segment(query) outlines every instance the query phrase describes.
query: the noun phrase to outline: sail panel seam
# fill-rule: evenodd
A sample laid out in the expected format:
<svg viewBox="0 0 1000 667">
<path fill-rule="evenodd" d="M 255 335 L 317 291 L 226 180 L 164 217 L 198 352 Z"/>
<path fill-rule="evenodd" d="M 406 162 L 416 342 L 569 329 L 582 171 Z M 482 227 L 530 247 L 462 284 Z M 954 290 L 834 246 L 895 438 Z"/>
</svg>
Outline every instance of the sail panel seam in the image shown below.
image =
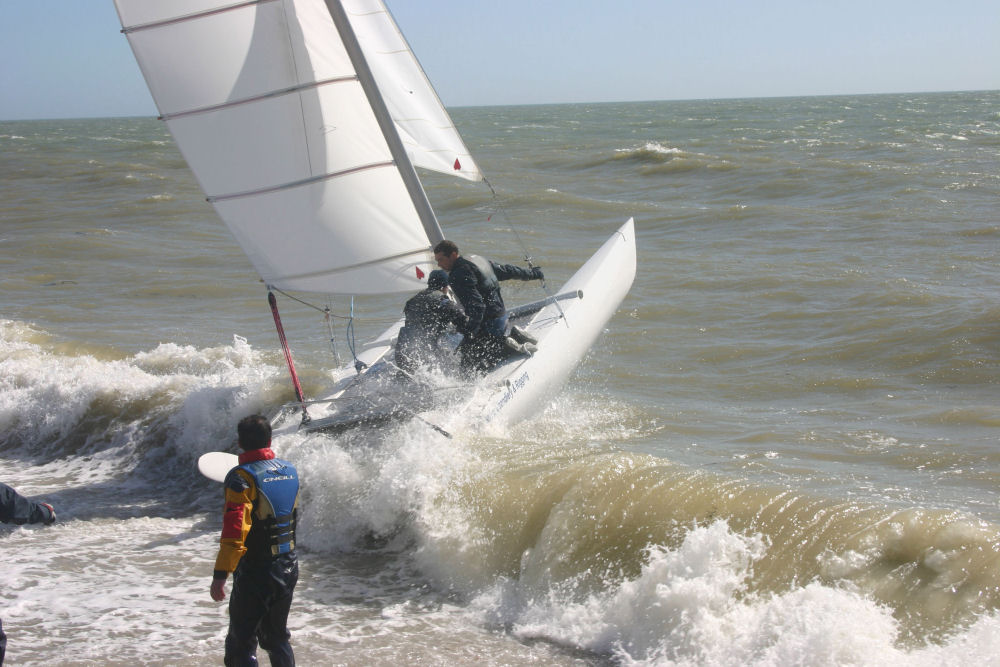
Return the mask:
<svg viewBox="0 0 1000 667">
<path fill-rule="evenodd" d="M 376 169 L 396 166 L 393 161 L 387 161 L 362 165 L 337 172 L 320 175 L 283 184 L 244 192 L 210 196 L 206 198 L 208 202 L 213 203 L 246 197 L 276 192 L 291 189 L 361 172 Z"/>
<path fill-rule="evenodd" d="M 357 81 L 357 75 L 349 75 L 334 78 L 311 82 L 269 92 L 255 96 L 227 102 L 221 104 L 160 115 L 159 120 L 168 121 L 196 114 L 209 113 L 228 108 L 252 103 L 320 87 L 331 84 Z"/>
<path fill-rule="evenodd" d="M 125 34 L 163 27 L 208 17 L 256 5 L 278 1 L 276 0 L 248 0 L 248 1 L 237 4 L 196 13 L 148 23 L 125 27 L 120 31 Z"/>
<path fill-rule="evenodd" d="M 309 75 L 302 77 L 299 68 L 292 30 L 293 24 L 298 25 L 298 18 L 291 5 L 286 3 L 283 7 L 285 18 L 285 31 L 288 41 L 289 54 L 295 74 L 295 80 L 300 82 Z M 308 133 L 305 129 L 308 124 L 303 97 L 299 96 L 297 100 L 302 123 L 301 127 L 303 131 L 304 146 L 306 154 L 306 160 L 311 174 L 316 172 L 313 161 L 313 153 L 311 143 L 308 139 Z"/>
</svg>

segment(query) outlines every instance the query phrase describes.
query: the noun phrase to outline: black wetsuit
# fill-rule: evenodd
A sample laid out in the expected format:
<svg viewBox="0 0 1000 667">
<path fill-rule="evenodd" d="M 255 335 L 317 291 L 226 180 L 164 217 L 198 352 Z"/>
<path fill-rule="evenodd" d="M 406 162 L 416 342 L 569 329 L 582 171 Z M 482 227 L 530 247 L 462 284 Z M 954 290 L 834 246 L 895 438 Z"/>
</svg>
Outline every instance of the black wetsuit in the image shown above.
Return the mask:
<svg viewBox="0 0 1000 667">
<path fill-rule="evenodd" d="M 468 317 L 468 322 L 464 330 L 459 330 L 466 335 L 459 347 L 462 357 L 463 369 L 487 371 L 503 360 L 506 355 L 503 341 L 506 333 L 506 311 L 500 290 L 499 281 L 514 279 L 525 280 L 541 279 L 543 274 L 537 269 L 525 269 L 513 265 L 499 264 L 472 255 L 470 259 L 459 255 L 449 273 L 449 283 Z"/>
<path fill-rule="evenodd" d="M 222 534 L 214 577 L 223 579 L 234 570 L 234 580 L 229 606 L 230 623 L 225 645 L 225 666 L 230 667 L 257 666 L 256 651 L 258 644 L 267 651 L 272 667 L 293 667 L 295 663 L 286 622 L 299 573 L 294 541 L 299 483 L 296 469 L 288 462 L 275 458 L 272 450 L 266 448 L 242 452 L 239 459 L 240 465 L 229 472 L 224 483 L 226 499 Z"/>
<path fill-rule="evenodd" d="M 408 373 L 412 373 L 419 365 L 436 362 L 437 354 L 436 349 L 439 338 L 447 329 L 450 324 L 454 324 L 461 332 L 468 319 L 461 307 L 446 296 L 438 289 L 429 288 L 420 292 L 408 300 L 404 307 L 405 323 L 398 335 L 395 356 L 395 361 L 398 367 Z"/>
<path fill-rule="evenodd" d="M 42 503 L 31 501 L 22 496 L 10 486 L 0 483 L 0 522 L 20 525 L 31 523 L 51 524 L 55 519 L 54 513 L 50 507 Z M 7 642 L 7 638 L 3 630 L 2 619 L 0 619 L 0 666 L 4 661 Z"/>
<path fill-rule="evenodd" d="M 0 483 L 0 522 L 20 525 L 28 523 L 39 523 L 46 524 L 51 523 L 54 517 L 50 508 L 44 504 L 28 500 L 8 485 Z"/>
</svg>

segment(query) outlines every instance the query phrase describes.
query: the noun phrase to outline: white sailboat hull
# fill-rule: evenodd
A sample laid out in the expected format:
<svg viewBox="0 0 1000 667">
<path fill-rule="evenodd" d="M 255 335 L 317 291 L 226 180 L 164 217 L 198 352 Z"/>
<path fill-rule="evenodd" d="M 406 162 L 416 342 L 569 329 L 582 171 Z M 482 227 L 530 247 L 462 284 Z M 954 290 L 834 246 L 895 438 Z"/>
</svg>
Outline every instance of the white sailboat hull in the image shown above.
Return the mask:
<svg viewBox="0 0 1000 667">
<path fill-rule="evenodd" d="M 557 297 L 523 315 L 521 308 L 511 309 L 511 320 L 538 340 L 537 351 L 531 356 L 517 356 L 509 359 L 475 383 L 464 385 L 445 403 L 425 404 L 420 392 L 406 390 L 394 394 L 383 378 L 395 375 L 391 365 L 393 344 L 402 322 L 397 322 L 366 347 L 357 357 L 368 367 L 363 374 L 349 374 L 334 386 L 329 395 L 310 407 L 311 421 L 302 424 L 297 406 L 288 406 L 274 421 L 276 436 L 301 430 L 341 430 L 363 423 L 379 423 L 398 418 L 415 418 L 449 430 L 465 428 L 500 427 L 521 421 L 541 411 L 547 406 L 600 335 L 630 289 L 636 272 L 636 252 L 634 222 L 630 219 L 616 231 L 560 289 Z"/>
</svg>

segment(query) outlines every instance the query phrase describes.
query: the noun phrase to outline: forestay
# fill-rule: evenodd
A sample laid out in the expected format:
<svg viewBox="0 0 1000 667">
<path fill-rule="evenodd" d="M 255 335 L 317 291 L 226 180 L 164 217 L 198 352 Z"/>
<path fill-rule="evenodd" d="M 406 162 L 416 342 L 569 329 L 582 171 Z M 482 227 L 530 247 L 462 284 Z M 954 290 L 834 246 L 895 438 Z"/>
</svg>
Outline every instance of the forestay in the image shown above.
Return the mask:
<svg viewBox="0 0 1000 667">
<path fill-rule="evenodd" d="M 347 294 L 384 293 L 420 289 L 417 267 L 432 268 L 431 245 L 443 236 L 411 165 L 475 180 L 482 176 L 427 79 L 381 0 L 260 0 L 240 3 L 233 0 L 115 0 L 122 25 L 161 115 L 203 189 L 266 283 L 284 289 Z"/>
</svg>

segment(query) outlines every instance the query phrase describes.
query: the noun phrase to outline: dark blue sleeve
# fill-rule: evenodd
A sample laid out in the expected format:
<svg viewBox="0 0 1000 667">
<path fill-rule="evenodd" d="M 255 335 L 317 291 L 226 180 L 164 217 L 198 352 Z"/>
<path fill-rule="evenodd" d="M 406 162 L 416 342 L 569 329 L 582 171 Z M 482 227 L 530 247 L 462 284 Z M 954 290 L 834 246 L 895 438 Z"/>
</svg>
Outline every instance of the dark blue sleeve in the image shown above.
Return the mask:
<svg viewBox="0 0 1000 667">
<path fill-rule="evenodd" d="M 490 262 L 498 281 L 502 281 L 514 279 L 525 280 L 532 280 L 538 277 L 529 269 L 525 269 L 514 265 L 504 264 L 498 264 L 491 261 Z"/>
</svg>

